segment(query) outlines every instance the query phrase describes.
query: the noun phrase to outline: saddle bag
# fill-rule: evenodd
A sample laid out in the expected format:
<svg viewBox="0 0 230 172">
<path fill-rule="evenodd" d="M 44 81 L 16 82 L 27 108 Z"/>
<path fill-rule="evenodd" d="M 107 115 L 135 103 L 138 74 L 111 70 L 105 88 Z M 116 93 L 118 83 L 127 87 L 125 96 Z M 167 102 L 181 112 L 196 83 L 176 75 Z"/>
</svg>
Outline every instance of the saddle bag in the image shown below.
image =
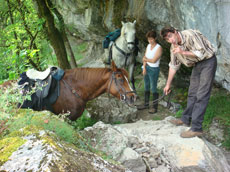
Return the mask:
<svg viewBox="0 0 230 172">
<path fill-rule="evenodd" d="M 108 33 L 105 37 L 103 41 L 102 45 L 104 49 L 109 47 L 110 42 L 113 41 L 113 42 L 119 37 L 121 33 L 121 29 L 116 29 L 115 31 L 111 32 Z"/>
</svg>

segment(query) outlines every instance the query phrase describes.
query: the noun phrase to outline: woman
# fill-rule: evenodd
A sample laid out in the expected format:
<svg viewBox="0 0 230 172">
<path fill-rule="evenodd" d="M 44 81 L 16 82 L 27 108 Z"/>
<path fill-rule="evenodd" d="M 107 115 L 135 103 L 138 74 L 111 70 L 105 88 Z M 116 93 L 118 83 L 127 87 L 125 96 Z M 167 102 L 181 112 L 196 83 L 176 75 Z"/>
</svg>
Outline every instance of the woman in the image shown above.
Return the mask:
<svg viewBox="0 0 230 172">
<path fill-rule="evenodd" d="M 140 110 L 149 108 L 149 113 L 156 113 L 158 108 L 158 102 L 154 100 L 157 100 L 159 96 L 159 95 L 157 91 L 157 83 L 159 75 L 159 70 L 160 70 L 159 66 L 160 62 L 160 58 L 162 54 L 162 48 L 156 41 L 156 36 L 157 36 L 155 31 L 148 31 L 146 35 L 148 42 L 149 43 L 146 48 L 145 54 L 143 58 L 143 67 L 142 65 L 144 78 L 145 94 L 144 105 L 141 105 L 137 106 L 137 109 Z M 150 91 L 150 87 L 153 97 L 153 101 L 152 105 L 149 106 Z"/>
</svg>

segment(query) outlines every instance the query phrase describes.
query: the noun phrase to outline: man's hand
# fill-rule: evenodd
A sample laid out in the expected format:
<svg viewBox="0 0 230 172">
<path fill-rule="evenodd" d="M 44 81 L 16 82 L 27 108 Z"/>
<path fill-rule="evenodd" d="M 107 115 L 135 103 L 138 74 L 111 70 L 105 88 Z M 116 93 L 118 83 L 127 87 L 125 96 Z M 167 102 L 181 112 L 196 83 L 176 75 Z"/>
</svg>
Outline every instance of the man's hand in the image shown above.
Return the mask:
<svg viewBox="0 0 230 172">
<path fill-rule="evenodd" d="M 175 46 L 174 50 L 173 48 L 173 53 L 176 54 L 176 53 L 183 54 L 183 50 L 178 46 Z"/>
<path fill-rule="evenodd" d="M 171 92 L 170 87 L 169 85 L 166 85 L 164 89 L 164 94 L 167 95 Z"/>
</svg>

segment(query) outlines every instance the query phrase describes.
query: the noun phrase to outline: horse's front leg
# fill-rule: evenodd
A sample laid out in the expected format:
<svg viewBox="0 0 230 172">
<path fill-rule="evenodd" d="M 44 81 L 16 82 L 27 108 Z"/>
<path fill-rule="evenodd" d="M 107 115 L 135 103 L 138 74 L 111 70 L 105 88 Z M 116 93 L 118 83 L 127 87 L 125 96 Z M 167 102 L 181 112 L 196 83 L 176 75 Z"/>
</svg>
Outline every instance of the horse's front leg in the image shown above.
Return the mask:
<svg viewBox="0 0 230 172">
<path fill-rule="evenodd" d="M 132 87 L 134 91 L 136 91 L 135 86 L 134 72 L 134 64 L 130 64 L 129 67 L 129 77 L 132 84 Z"/>
</svg>

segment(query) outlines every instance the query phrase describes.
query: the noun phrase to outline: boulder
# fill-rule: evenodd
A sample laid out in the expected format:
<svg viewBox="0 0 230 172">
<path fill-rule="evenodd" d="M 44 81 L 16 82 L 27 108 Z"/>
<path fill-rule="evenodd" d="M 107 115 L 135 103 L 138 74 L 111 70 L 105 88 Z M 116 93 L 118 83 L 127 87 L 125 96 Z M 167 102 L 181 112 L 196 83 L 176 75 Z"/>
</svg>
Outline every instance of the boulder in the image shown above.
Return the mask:
<svg viewBox="0 0 230 172">
<path fill-rule="evenodd" d="M 93 127 L 87 128 L 83 131 L 84 135 L 94 141 L 94 145 L 100 150 L 103 150 L 125 166 L 135 172 L 144 172 L 140 170 L 146 169 L 158 172 L 166 171 L 171 171 L 178 172 L 182 171 L 191 172 L 226 172 L 230 171 L 230 167 L 223 153 L 220 149 L 209 142 L 204 138 L 200 138 L 196 137 L 187 139 L 179 137 L 181 132 L 189 129 L 188 127 L 182 126 L 174 126 L 168 121 L 174 117 L 168 117 L 164 120 L 160 121 L 143 121 L 141 120 L 134 123 L 122 124 L 115 125 L 105 124 L 101 122 L 96 123 Z M 141 169 L 135 168 L 136 164 L 140 164 Z M 141 156 L 142 162 L 140 159 Z"/>
<path fill-rule="evenodd" d="M 51 114 L 47 112 L 36 112 L 36 115 L 33 115 L 30 122 L 17 118 L 20 122 L 16 124 L 19 125 L 24 122 L 29 124 L 25 127 L 17 131 L 10 132 L 6 137 L 1 138 L 0 143 L 0 171 L 15 172 L 15 171 L 20 172 L 30 171 L 37 172 L 78 172 L 76 171 L 85 172 L 131 172 L 131 171 L 116 163 L 116 164 L 103 159 L 97 154 L 90 152 L 93 149 L 89 149 L 89 145 L 81 140 L 78 145 L 78 141 L 74 139 L 77 143 L 75 144 L 65 142 L 62 138 L 53 132 L 46 130 L 42 129 L 41 125 L 50 128 L 56 120 L 52 121 L 50 117 L 45 114 Z M 72 130 L 68 130 L 69 132 L 63 133 L 63 137 L 71 135 L 74 137 L 79 138 L 79 135 Z M 69 127 L 63 123 L 61 125 L 64 128 Z M 56 127 L 60 127 L 60 122 L 58 124 L 56 121 Z M 60 130 L 59 128 L 59 132 L 63 132 L 67 130 Z M 37 125 L 32 125 L 35 121 Z M 55 128 L 52 129 L 57 131 Z M 81 149 L 84 147 L 86 149 Z"/>
<path fill-rule="evenodd" d="M 87 103 L 87 107 L 86 108 L 92 118 L 98 120 L 98 121 L 102 121 L 105 123 L 111 123 L 109 124 L 118 123 L 125 123 L 135 121 L 137 117 L 137 109 L 135 106 L 131 107 L 129 106 L 124 102 L 123 102 L 112 96 L 107 94 L 104 94 L 93 100 Z"/>
</svg>

